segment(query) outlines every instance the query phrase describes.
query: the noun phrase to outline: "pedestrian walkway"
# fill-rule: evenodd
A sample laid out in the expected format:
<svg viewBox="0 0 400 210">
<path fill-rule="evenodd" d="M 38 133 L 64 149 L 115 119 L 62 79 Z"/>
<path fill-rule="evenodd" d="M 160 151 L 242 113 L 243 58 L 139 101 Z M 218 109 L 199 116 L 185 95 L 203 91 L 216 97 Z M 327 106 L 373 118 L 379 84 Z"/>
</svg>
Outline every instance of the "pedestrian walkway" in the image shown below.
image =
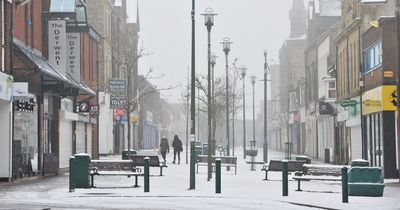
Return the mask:
<svg viewBox="0 0 400 210">
<path fill-rule="evenodd" d="M 238 157 L 238 170 L 235 176 L 234 170 L 228 171 L 223 167 L 222 172 L 222 194 L 215 194 L 215 178 L 207 182 L 207 167 L 201 167 L 196 175 L 196 190 L 189 190 L 189 165 L 185 163 L 185 150 L 181 156 L 181 164 L 172 164 L 173 152 L 167 154 L 167 167 L 164 171 L 165 176 L 159 177 L 157 168 L 150 168 L 152 176 L 150 178 L 150 193 L 144 193 L 143 187 L 137 188 L 130 188 L 134 183 L 134 178 L 118 177 L 96 177 L 97 189 L 77 189 L 72 193 L 68 193 L 68 174 L 56 177 L 41 179 L 21 184 L 12 184 L 1 186 L 0 195 L 0 209 L 41 209 L 45 208 L 60 209 L 97 209 L 101 208 L 110 209 L 173 209 L 205 210 L 256 209 L 308 209 L 312 208 L 335 209 L 399 209 L 400 184 L 396 182 L 391 182 L 386 185 L 384 197 L 373 198 L 365 197 L 350 197 L 348 204 L 341 204 L 341 182 L 326 182 L 314 181 L 303 183 L 304 192 L 295 192 L 297 182 L 290 180 L 289 185 L 289 197 L 282 197 L 282 173 L 273 171 L 269 175 L 270 181 L 263 181 L 264 175 L 260 165 L 256 166 L 256 171 L 251 171 L 238 148 L 235 152 Z M 282 159 L 285 154 L 269 150 L 269 159 Z M 260 148 L 257 160 L 260 161 L 263 155 Z M 139 184 L 143 186 L 143 178 L 139 178 Z M 122 156 L 113 156 L 118 159 Z"/>
</svg>

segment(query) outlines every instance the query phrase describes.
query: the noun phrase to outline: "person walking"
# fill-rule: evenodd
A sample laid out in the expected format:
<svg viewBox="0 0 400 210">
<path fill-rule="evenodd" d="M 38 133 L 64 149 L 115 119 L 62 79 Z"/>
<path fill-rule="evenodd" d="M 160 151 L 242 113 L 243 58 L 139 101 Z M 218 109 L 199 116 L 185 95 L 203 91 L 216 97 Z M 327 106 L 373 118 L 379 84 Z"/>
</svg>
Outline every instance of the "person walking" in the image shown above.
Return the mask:
<svg viewBox="0 0 400 210">
<path fill-rule="evenodd" d="M 164 164 L 166 164 L 166 155 L 167 151 L 168 153 L 170 152 L 169 145 L 167 137 L 163 136 L 161 139 L 160 145 L 160 149 L 162 157 L 164 160 Z"/>
<path fill-rule="evenodd" d="M 178 164 L 180 164 L 180 152 L 183 151 L 182 143 L 178 136 L 179 135 L 174 135 L 174 139 L 172 145 L 172 146 L 174 149 L 174 159 L 173 164 L 175 164 L 176 160 L 176 155 L 178 155 Z"/>
</svg>

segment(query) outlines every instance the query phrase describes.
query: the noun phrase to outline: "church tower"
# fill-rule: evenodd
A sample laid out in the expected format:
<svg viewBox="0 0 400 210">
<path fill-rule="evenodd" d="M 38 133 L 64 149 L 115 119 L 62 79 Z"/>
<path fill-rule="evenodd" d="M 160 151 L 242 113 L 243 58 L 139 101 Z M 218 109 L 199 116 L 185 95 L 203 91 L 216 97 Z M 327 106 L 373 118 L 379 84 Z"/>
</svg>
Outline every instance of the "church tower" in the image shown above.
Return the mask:
<svg viewBox="0 0 400 210">
<path fill-rule="evenodd" d="M 305 34 L 306 32 L 306 20 L 307 16 L 303 0 L 293 0 L 293 4 L 291 9 L 289 13 L 290 23 L 291 27 L 290 30 L 290 34 L 289 38 L 296 38 L 301 36 Z"/>
</svg>

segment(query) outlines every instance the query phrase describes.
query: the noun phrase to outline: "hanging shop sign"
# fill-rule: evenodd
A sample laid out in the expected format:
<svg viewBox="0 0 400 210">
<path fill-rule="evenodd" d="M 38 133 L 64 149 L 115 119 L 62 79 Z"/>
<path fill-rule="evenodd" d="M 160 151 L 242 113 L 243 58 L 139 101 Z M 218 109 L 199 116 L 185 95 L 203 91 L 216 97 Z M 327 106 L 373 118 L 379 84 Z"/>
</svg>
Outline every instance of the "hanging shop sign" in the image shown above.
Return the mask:
<svg viewBox="0 0 400 210">
<path fill-rule="evenodd" d="M 132 115 L 130 118 L 131 123 L 138 123 L 139 121 L 139 115 Z"/>
<path fill-rule="evenodd" d="M 87 101 L 79 101 L 81 102 L 77 102 L 77 112 L 80 113 L 85 113 L 90 112 L 90 103 Z"/>
<path fill-rule="evenodd" d="M 363 115 L 367 115 L 373 113 L 384 111 L 396 111 L 397 109 L 397 93 L 396 86 L 394 85 L 384 85 L 365 92 L 365 93 L 362 94 L 362 105 Z"/>
<path fill-rule="evenodd" d="M 72 77 L 75 81 L 80 82 L 80 33 L 68 33 L 67 36 L 67 58 L 66 73 Z"/>
<path fill-rule="evenodd" d="M 94 115 L 98 115 L 99 113 L 99 105 L 90 105 L 90 109 L 89 112 Z"/>
<path fill-rule="evenodd" d="M 355 106 L 359 103 L 355 100 L 344 100 L 340 102 L 340 105 L 343 107 Z"/>
<path fill-rule="evenodd" d="M 64 20 L 49 20 L 48 23 L 48 42 L 49 54 L 48 52 L 49 58 L 49 62 L 61 73 L 65 76 L 66 74 L 66 62 L 67 44 L 66 21 Z"/>
<path fill-rule="evenodd" d="M 9 75 L 2 72 L 0 72 L 0 100 L 12 101 L 13 87 L 13 77 Z"/>
<path fill-rule="evenodd" d="M 326 102 L 319 102 L 318 111 L 320 116 L 321 115 L 332 115 L 334 114 L 334 110 L 331 104 Z"/>
<path fill-rule="evenodd" d="M 16 97 L 27 97 L 28 95 L 28 83 L 26 82 L 14 82 L 13 85 L 13 96 Z"/>
</svg>

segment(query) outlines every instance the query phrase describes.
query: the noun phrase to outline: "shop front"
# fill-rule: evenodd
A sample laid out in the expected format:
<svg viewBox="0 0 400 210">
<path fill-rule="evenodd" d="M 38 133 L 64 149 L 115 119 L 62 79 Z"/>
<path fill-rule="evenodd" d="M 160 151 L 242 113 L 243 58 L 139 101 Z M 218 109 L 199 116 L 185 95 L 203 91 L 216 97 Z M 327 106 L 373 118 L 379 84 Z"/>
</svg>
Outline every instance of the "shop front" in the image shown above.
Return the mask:
<svg viewBox="0 0 400 210">
<path fill-rule="evenodd" d="M 396 85 L 383 85 L 370 90 L 363 93 L 362 98 L 363 129 L 364 133 L 363 144 L 363 158 L 369 160 L 371 166 L 383 167 L 384 173 L 385 178 L 397 178 L 398 174 L 396 158 L 396 127 L 395 112 L 397 109 L 395 102 L 396 96 Z"/>
<path fill-rule="evenodd" d="M 318 126 L 318 136 L 317 140 L 318 144 L 317 143 L 319 157 L 317 157 L 321 159 L 329 157 L 328 159 L 330 160 L 332 159 L 331 155 L 333 154 L 334 138 L 334 118 L 333 116 L 334 112 L 334 108 L 332 104 L 331 103 L 323 102 L 319 102 L 318 107 L 317 128 Z"/>
<path fill-rule="evenodd" d="M 14 44 L 15 52 L 14 57 L 15 63 L 14 67 L 15 81 L 28 85 L 28 95 L 15 97 L 14 100 L 14 109 L 15 113 L 14 128 L 15 130 L 13 142 L 13 160 L 12 164 L 13 174 L 14 178 L 34 174 L 38 172 L 42 175 L 53 174 L 58 174 L 60 166 L 60 153 L 66 153 L 60 146 L 64 145 L 64 142 L 60 142 L 62 133 L 60 133 L 60 116 L 61 98 L 65 98 L 78 95 L 80 91 L 93 96 L 94 92 L 84 84 L 74 81 L 70 76 L 62 74 L 56 69 L 44 58 L 40 52 L 27 46 L 22 42 L 14 38 Z M 74 133 L 71 129 L 68 133 Z"/>
<path fill-rule="evenodd" d="M 7 74 L 0 71 L 0 122 L 1 124 L 0 128 L 0 132 L 2 136 L 0 139 L 0 180 L 8 181 L 12 180 L 12 134 L 13 130 L 12 123 L 12 118 L 13 114 L 12 109 L 12 99 L 13 81 L 13 77 Z"/>
<path fill-rule="evenodd" d="M 13 150 L 13 177 L 17 177 L 35 175 L 38 171 L 38 124 L 37 117 L 38 113 L 36 96 L 29 91 L 29 84 L 26 82 L 15 82 L 14 85 L 13 97 L 14 107 L 14 127 Z"/>
</svg>

